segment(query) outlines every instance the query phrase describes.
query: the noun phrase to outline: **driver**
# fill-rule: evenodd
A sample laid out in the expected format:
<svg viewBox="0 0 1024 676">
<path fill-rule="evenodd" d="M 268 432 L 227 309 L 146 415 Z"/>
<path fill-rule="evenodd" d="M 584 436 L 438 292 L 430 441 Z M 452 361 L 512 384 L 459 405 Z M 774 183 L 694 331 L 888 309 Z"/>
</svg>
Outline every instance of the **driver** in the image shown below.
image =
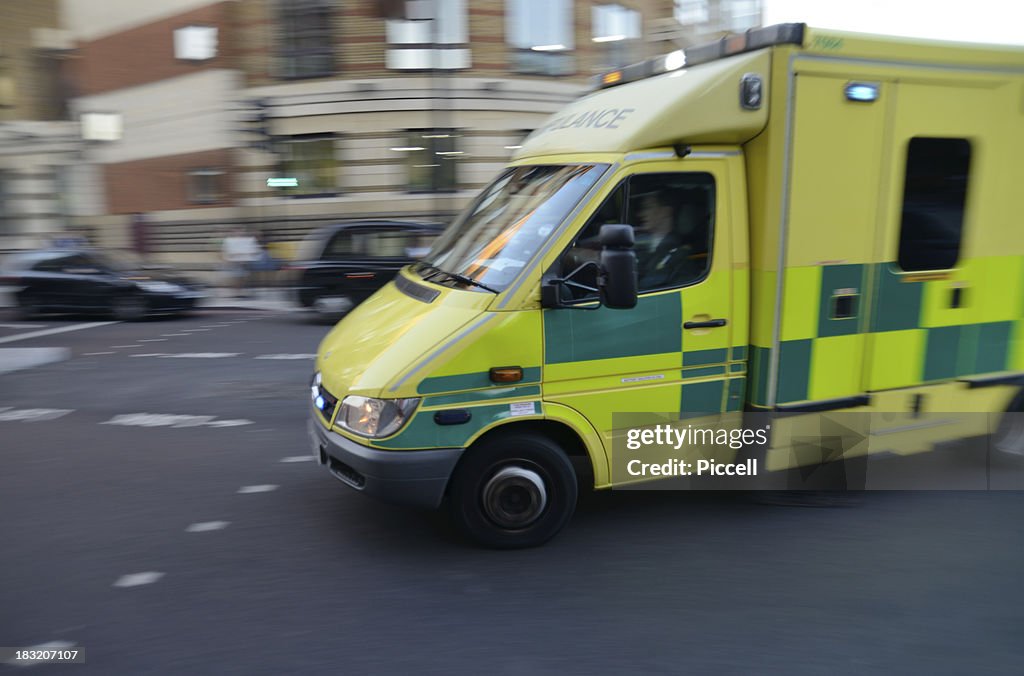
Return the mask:
<svg viewBox="0 0 1024 676">
<path fill-rule="evenodd" d="M 637 216 L 645 231 L 645 235 L 637 242 L 638 274 L 641 289 L 647 289 L 679 285 L 696 279 L 704 270 L 707 257 L 707 216 L 696 199 L 686 199 L 674 205 L 669 191 L 660 191 L 643 197 Z"/>
</svg>

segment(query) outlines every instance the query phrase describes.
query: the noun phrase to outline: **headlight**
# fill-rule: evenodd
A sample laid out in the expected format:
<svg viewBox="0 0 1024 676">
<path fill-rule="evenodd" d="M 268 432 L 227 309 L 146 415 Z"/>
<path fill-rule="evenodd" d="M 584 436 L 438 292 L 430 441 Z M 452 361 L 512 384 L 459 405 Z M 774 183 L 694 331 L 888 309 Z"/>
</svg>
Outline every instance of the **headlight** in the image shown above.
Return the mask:
<svg viewBox="0 0 1024 676">
<path fill-rule="evenodd" d="M 379 438 L 391 435 L 403 426 L 419 403 L 420 398 L 394 399 L 378 399 L 352 395 L 344 397 L 336 423 L 348 430 L 359 435 L 374 438 Z"/>
<path fill-rule="evenodd" d="M 138 287 L 145 291 L 156 293 L 173 293 L 181 291 L 183 289 L 179 285 L 159 280 L 155 280 L 153 281 L 140 281 L 136 282 Z"/>
</svg>

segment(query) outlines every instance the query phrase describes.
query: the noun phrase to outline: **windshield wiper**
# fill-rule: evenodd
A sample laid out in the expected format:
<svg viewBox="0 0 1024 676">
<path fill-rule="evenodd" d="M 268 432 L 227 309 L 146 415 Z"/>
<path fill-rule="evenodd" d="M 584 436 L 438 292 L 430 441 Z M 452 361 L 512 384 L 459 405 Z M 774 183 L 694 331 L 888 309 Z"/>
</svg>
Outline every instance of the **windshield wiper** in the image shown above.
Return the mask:
<svg viewBox="0 0 1024 676">
<path fill-rule="evenodd" d="M 500 292 L 480 282 L 461 274 L 443 270 L 433 264 L 421 261 L 419 264 L 419 269 L 429 273 L 422 278 L 428 281 L 435 276 L 440 274 L 455 282 L 481 288 L 497 295 Z"/>
</svg>

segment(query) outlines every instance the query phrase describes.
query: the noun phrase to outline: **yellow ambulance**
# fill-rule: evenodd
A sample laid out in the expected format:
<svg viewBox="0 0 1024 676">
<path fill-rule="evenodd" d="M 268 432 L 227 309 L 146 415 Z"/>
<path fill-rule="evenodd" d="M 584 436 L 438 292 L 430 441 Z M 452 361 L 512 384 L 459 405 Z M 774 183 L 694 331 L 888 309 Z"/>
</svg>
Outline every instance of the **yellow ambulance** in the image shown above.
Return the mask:
<svg viewBox="0 0 1024 676">
<path fill-rule="evenodd" d="M 392 501 L 437 508 L 446 498 L 456 521 L 474 540 L 495 547 L 537 546 L 557 533 L 572 516 L 579 486 L 607 489 L 628 480 L 612 468 L 617 413 L 647 411 L 688 415 L 762 412 L 788 420 L 813 411 L 883 412 L 898 417 L 945 411 L 1021 411 L 1024 349 L 1024 49 L 852 35 L 788 24 L 757 29 L 602 75 L 591 92 L 534 131 L 510 165 L 453 222 L 423 261 L 407 269 L 333 328 L 319 347 L 311 389 L 310 433 L 317 458 L 334 476 L 355 489 Z M 811 462 L 776 441 L 759 458 L 765 471 Z"/>
</svg>

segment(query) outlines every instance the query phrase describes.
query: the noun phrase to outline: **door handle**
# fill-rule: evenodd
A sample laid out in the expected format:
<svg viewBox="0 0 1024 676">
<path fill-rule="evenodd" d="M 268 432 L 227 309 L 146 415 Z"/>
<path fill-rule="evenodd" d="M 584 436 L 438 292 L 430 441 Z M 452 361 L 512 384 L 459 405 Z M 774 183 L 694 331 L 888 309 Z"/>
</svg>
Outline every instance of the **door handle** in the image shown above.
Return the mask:
<svg viewBox="0 0 1024 676">
<path fill-rule="evenodd" d="M 688 321 L 683 324 L 683 329 L 715 328 L 727 326 L 727 320 L 723 318 L 718 319 L 713 319 L 705 321 Z"/>
</svg>

